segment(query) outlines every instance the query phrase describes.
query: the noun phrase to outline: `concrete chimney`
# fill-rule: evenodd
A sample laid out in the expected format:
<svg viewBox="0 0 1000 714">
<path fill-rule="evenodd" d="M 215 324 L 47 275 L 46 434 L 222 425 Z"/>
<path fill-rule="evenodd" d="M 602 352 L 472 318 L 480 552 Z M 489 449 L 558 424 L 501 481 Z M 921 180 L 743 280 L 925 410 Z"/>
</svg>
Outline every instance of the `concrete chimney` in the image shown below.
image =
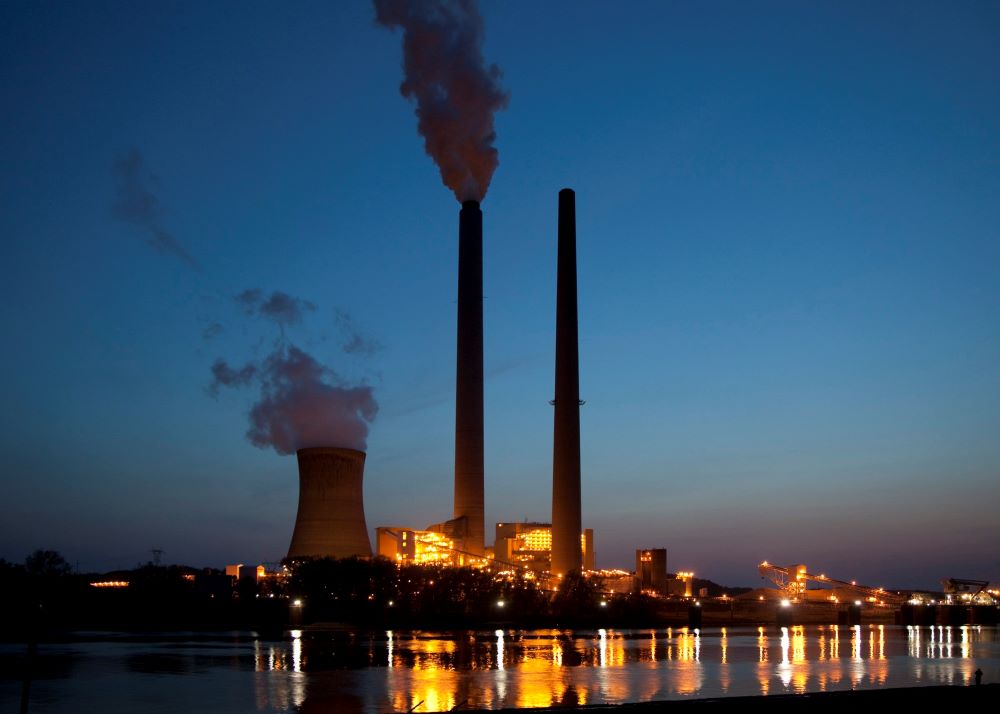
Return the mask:
<svg viewBox="0 0 1000 714">
<path fill-rule="evenodd" d="M 455 449 L 454 516 L 458 521 L 465 550 L 476 555 L 483 555 L 485 542 L 484 486 L 483 336 L 483 291 L 482 214 L 478 201 L 463 201 L 459 219 L 459 261 L 457 323 L 456 412 Z"/>
<path fill-rule="evenodd" d="M 581 534 L 582 530 L 579 397 L 578 333 L 576 258 L 575 193 L 569 188 L 559 191 L 558 212 L 558 236 L 554 426 L 552 525 L 552 549 L 551 572 L 562 575 L 580 570 L 582 565 Z"/>
<path fill-rule="evenodd" d="M 300 484 L 298 511 L 288 555 L 290 559 L 310 557 L 371 557 L 372 553 L 363 507 L 363 470 L 366 456 L 364 452 L 345 448 L 301 448 L 297 453 Z"/>
</svg>

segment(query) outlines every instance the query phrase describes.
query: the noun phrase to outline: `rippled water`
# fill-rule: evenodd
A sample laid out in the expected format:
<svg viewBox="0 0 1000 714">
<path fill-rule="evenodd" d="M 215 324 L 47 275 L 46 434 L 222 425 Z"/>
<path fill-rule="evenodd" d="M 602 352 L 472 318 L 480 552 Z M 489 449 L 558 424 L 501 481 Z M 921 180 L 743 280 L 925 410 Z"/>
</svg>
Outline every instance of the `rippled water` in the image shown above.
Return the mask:
<svg viewBox="0 0 1000 714">
<path fill-rule="evenodd" d="M 30 712 L 275 712 L 423 712 L 447 710 L 460 705 L 471 708 L 534 707 L 569 703 L 590 704 L 703 697 L 969 683 L 977 667 L 983 669 L 985 682 L 1000 682 L 1000 635 L 996 627 L 900 627 L 867 625 L 856 627 L 735 628 L 569 631 L 561 630 L 449 632 L 304 633 L 292 630 L 283 640 L 259 640 L 255 633 L 149 633 L 142 635 L 83 633 L 71 643 L 42 645 L 35 662 Z M 0 711 L 16 711 L 20 699 L 24 646 L 0 645 Z"/>
</svg>

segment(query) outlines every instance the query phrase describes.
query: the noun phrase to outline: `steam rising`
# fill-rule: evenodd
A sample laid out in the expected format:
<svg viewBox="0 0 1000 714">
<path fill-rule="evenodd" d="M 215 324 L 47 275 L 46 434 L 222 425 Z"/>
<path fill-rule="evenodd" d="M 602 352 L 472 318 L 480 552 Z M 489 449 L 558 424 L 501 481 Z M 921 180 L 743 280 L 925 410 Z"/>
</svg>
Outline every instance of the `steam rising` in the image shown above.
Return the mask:
<svg viewBox="0 0 1000 714">
<path fill-rule="evenodd" d="M 277 350 L 265 360 L 261 374 L 261 398 L 251 409 L 248 439 L 259 448 L 273 447 L 279 454 L 290 454 L 301 448 L 336 445 L 365 451 L 369 426 L 379 411 L 370 385 L 350 387 L 340 384 L 337 375 L 294 345 Z"/>
<path fill-rule="evenodd" d="M 214 379 L 207 389 L 212 396 L 217 396 L 220 387 L 240 387 L 248 385 L 257 373 L 257 369 L 254 364 L 250 363 L 239 369 L 232 368 L 225 360 L 219 358 L 212 364 L 211 371 Z"/>
<path fill-rule="evenodd" d="M 291 454 L 302 448 L 332 446 L 366 450 L 369 428 L 379 411 L 372 387 L 364 384 L 348 384 L 333 370 L 288 340 L 285 334 L 285 327 L 301 323 L 305 314 L 316 310 L 313 303 L 276 291 L 267 296 L 259 289 L 247 289 L 233 298 L 247 315 L 264 317 L 280 328 L 280 334 L 268 356 L 236 368 L 220 357 L 211 366 L 212 380 L 206 391 L 216 397 L 222 388 L 258 387 L 259 395 L 249 412 L 248 440 L 259 448 L 273 448 L 278 454 Z M 369 357 L 378 347 L 378 343 L 359 332 L 346 312 L 336 310 L 336 319 L 343 335 L 342 349 L 348 353 L 360 353 Z"/>
<path fill-rule="evenodd" d="M 482 55 L 483 21 L 473 0 L 374 0 L 377 23 L 391 29 L 399 26 L 403 31 L 403 59 L 404 79 L 400 88 L 402 95 L 415 101 L 419 133 L 424 137 L 426 151 L 438 165 L 444 184 L 452 190 L 459 201 L 483 199 L 499 162 L 495 142 L 494 113 L 506 107 L 509 96 L 499 85 L 501 73 L 496 65 L 486 66 Z"/>
</svg>

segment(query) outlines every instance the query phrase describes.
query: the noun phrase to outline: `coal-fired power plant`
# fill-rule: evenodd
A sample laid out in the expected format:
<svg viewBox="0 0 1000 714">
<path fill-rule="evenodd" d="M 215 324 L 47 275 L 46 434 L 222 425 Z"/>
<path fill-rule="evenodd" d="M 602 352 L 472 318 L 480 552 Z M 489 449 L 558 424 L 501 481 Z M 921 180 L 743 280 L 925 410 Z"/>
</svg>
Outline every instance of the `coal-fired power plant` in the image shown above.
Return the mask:
<svg viewBox="0 0 1000 714">
<path fill-rule="evenodd" d="M 459 250 L 457 318 L 456 417 L 455 440 L 454 513 L 457 539 L 461 541 L 463 550 L 477 556 L 483 556 L 485 543 L 484 484 L 483 329 L 483 282 L 482 213 L 478 201 L 463 201 L 459 216 Z"/>
<path fill-rule="evenodd" d="M 558 206 L 558 238 L 554 422 L 551 573 L 561 575 L 582 569 L 581 534 L 582 530 L 579 398 L 578 326 L 577 300 L 575 194 L 570 188 L 559 191 Z"/>
<path fill-rule="evenodd" d="M 289 559 L 320 557 L 348 558 L 353 556 L 371 557 L 372 553 L 363 506 L 363 470 L 366 456 L 364 452 L 346 448 L 318 447 L 297 450 L 300 485 L 298 510 L 288 555 Z"/>
</svg>

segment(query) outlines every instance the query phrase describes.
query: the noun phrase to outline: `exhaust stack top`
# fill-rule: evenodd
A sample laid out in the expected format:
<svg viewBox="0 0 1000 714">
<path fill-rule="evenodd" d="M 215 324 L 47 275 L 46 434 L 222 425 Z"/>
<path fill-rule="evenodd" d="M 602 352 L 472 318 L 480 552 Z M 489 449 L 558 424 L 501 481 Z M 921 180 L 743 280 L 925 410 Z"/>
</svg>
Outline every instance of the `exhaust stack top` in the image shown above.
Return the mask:
<svg viewBox="0 0 1000 714">
<path fill-rule="evenodd" d="M 552 528 L 552 573 L 561 575 L 580 570 L 582 565 L 581 535 L 582 531 L 579 397 L 578 330 L 576 257 L 575 193 L 570 188 L 559 191 L 558 214 L 558 237 L 555 394 L 554 418 Z"/>
</svg>

